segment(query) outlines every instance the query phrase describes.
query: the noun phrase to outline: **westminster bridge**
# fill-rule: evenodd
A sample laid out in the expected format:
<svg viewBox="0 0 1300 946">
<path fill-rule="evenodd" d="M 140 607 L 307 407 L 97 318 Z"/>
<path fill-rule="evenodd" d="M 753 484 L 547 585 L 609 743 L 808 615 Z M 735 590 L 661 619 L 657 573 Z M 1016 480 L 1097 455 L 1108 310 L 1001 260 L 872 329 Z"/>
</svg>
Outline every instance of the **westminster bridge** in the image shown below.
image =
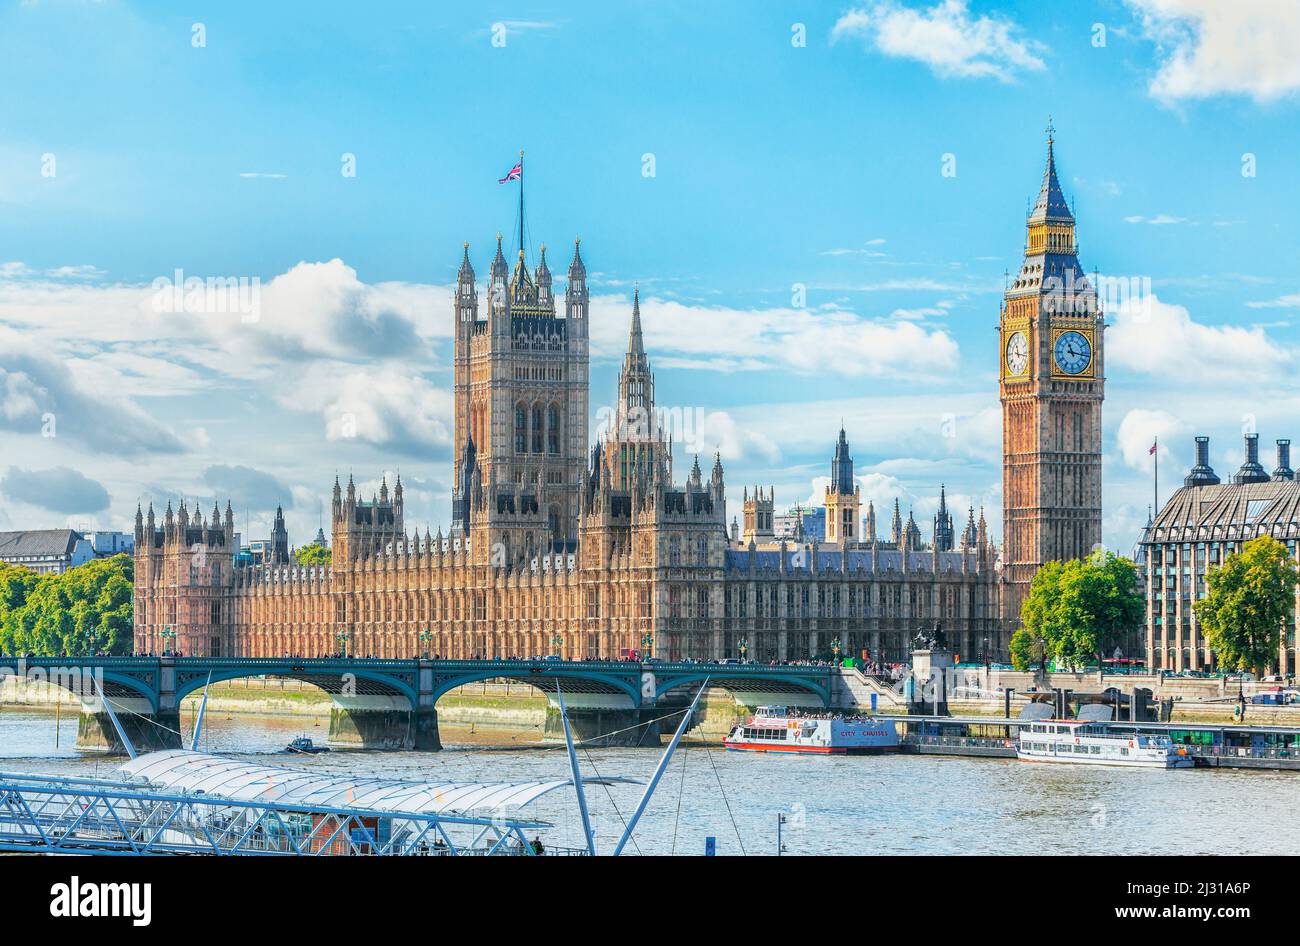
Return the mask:
<svg viewBox="0 0 1300 946">
<path fill-rule="evenodd" d="M 137 749 L 175 748 L 181 745 L 180 705 L 183 699 L 208 685 L 245 677 L 273 677 L 305 681 L 328 693 L 332 703 L 329 739 L 332 744 L 367 748 L 439 750 L 437 704 L 441 696 L 464 685 L 493 679 L 528 684 L 548 694 L 547 734 L 559 735 L 558 694 L 562 692 L 575 737 L 598 744 L 657 745 L 661 720 L 688 704 L 694 689 L 707 680 L 709 686 L 725 689 L 746 706 L 775 702 L 824 707 L 830 705 L 835 669 L 828 665 L 776 665 L 728 662 L 492 660 L 319 658 L 69 657 L 0 657 L 0 678 L 13 674 L 30 683 L 43 682 L 74 691 L 82 701 L 78 746 L 120 751 L 122 745 L 98 695 L 106 696 Z"/>
</svg>

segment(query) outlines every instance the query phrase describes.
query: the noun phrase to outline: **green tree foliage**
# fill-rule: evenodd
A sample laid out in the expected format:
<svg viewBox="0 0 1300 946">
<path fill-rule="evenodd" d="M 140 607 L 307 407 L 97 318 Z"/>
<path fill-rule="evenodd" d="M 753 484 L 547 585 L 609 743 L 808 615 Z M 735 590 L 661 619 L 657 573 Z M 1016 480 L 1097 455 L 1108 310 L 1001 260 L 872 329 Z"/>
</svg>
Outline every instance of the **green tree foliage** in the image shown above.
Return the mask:
<svg viewBox="0 0 1300 946">
<path fill-rule="evenodd" d="M 1024 636 L 1018 646 L 1013 635 L 1013 662 L 1017 646 L 1024 659 L 1041 647 L 1047 658 L 1069 666 L 1080 666 L 1109 652 L 1142 620 L 1143 606 L 1136 566 L 1129 560 L 1101 549 L 1087 559 L 1046 563 L 1035 576 L 1021 612 Z M 1030 656 L 1028 666 L 1038 663 Z"/>
<path fill-rule="evenodd" d="M 332 554 L 330 547 L 313 543 L 296 550 L 294 557 L 298 564 L 306 566 L 327 566 L 331 564 Z"/>
<path fill-rule="evenodd" d="M 1219 667 L 1230 670 L 1263 671 L 1274 663 L 1278 656 L 1283 624 L 1292 621 L 1297 571 L 1285 545 L 1270 536 L 1261 536 L 1246 543 L 1240 553 L 1228 556 L 1223 563 L 1208 572 L 1206 597 L 1195 603 L 1195 612 L 1208 644 L 1214 650 Z"/>
<path fill-rule="evenodd" d="M 1009 643 L 1009 647 L 1012 664 L 1016 670 L 1025 671 L 1032 670 L 1043 666 L 1046 652 L 1046 643 L 1043 639 L 1025 628 L 1015 631 Z"/>
<path fill-rule="evenodd" d="M 21 566 L 0 565 L 0 653 L 11 655 L 28 654 L 38 656 L 80 656 L 100 652 L 131 654 L 133 644 L 133 559 L 124 554 L 105 559 L 97 559 L 57 575 L 39 575 Z"/>
</svg>

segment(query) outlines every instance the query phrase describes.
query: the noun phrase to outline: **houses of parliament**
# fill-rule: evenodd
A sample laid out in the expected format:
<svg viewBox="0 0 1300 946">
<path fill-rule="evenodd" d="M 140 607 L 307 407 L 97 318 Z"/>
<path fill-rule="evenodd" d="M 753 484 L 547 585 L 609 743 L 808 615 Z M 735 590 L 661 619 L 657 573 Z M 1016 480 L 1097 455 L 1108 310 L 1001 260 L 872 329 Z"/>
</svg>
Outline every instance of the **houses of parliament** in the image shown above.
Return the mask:
<svg viewBox="0 0 1300 946">
<path fill-rule="evenodd" d="M 255 564 L 238 556 L 232 508 L 137 510 L 135 529 L 135 646 L 138 653 L 172 650 L 195 656 L 355 655 L 385 657 L 495 658 L 557 654 L 567 658 L 621 658 L 799 660 L 843 654 L 884 662 L 904 661 L 917 630 L 940 624 L 963 659 L 1004 658 L 1028 582 L 1041 562 L 1084 555 L 1100 538 L 1102 316 L 1076 256 L 1073 216 L 1060 190 L 1050 136 L 1041 192 L 1029 215 L 1023 265 L 1003 301 L 1000 334 L 1005 544 L 995 548 L 982 512 L 969 511 L 959 532 L 943 495 L 928 538 L 896 508 L 888 535 L 878 535 L 875 507 L 863 509 L 846 430 L 834 441 L 823 538 L 777 537 L 771 489 L 742 490 L 743 522 L 727 523 L 724 463 L 674 455 L 672 440 L 657 422 L 654 376 L 643 338 L 638 294 L 633 296 L 613 418 L 593 445 L 589 433 L 589 290 L 581 246 L 575 242 L 562 295 L 557 296 L 544 245 L 531 272 L 521 247 L 512 268 L 498 239 L 482 298 L 467 243 L 456 279 L 454 308 L 454 488 L 449 532 L 420 530 L 406 521 L 401 478 L 364 499 L 350 480 L 332 484 L 330 566 L 310 567 L 294 563 L 282 515 L 277 513 L 269 553 Z"/>
</svg>

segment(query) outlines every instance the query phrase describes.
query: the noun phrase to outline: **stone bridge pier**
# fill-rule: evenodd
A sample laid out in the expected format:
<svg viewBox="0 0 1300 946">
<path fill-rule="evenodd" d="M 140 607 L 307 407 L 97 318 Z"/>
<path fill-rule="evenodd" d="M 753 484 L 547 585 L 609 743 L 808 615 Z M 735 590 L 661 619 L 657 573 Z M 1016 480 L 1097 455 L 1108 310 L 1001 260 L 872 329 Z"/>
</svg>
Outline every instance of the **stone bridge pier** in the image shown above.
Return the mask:
<svg viewBox="0 0 1300 946">
<path fill-rule="evenodd" d="M 117 720 L 139 753 L 180 748 L 184 741 L 180 732 L 179 702 L 176 697 L 176 672 L 173 666 L 158 666 L 133 678 L 134 687 L 98 674 L 93 685 L 87 678 L 67 687 L 80 696 L 82 702 L 76 745 L 79 750 L 112 754 L 126 754 L 126 750 L 99 695 L 100 691 L 111 701 Z M 143 693 L 148 686 L 154 689 L 154 699 Z"/>
<path fill-rule="evenodd" d="M 401 695 L 349 695 L 331 694 L 332 704 L 327 744 L 334 747 L 367 749 L 436 751 L 442 748 L 439 735 L 436 710 L 432 705 L 411 707 L 410 699 Z"/>
<path fill-rule="evenodd" d="M 652 705 L 638 706 L 627 696 L 621 694 L 565 693 L 565 704 L 574 740 L 598 747 L 639 747 L 659 745 L 664 722 L 658 718 L 668 711 Z M 564 741 L 564 732 L 558 700 L 554 693 L 548 693 L 548 705 L 543 734 L 547 741 Z M 675 717 L 666 729 L 671 734 L 676 722 Z"/>
<path fill-rule="evenodd" d="M 180 716 L 176 709 L 155 712 L 147 699 L 114 695 L 109 693 L 119 722 L 134 746 L 141 753 L 181 747 Z M 97 699 L 83 700 L 78 723 L 76 746 L 79 750 L 125 756 L 126 750 L 109 716 Z"/>
</svg>

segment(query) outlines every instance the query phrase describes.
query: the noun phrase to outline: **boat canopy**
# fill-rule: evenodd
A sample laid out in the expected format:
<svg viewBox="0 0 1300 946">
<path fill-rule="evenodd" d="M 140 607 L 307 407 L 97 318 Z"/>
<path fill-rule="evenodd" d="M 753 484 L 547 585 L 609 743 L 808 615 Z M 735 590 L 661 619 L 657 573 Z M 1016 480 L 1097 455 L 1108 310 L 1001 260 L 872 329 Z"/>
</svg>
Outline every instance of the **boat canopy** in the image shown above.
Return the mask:
<svg viewBox="0 0 1300 946">
<path fill-rule="evenodd" d="M 525 806 L 553 790 L 573 784 L 569 779 L 506 783 L 430 782 L 346 776 L 244 762 L 188 750 L 165 750 L 139 756 L 119 769 L 126 778 L 180 794 L 202 793 L 209 797 L 321 809 L 348 808 L 394 813 L 463 813 L 479 810 Z"/>
</svg>

